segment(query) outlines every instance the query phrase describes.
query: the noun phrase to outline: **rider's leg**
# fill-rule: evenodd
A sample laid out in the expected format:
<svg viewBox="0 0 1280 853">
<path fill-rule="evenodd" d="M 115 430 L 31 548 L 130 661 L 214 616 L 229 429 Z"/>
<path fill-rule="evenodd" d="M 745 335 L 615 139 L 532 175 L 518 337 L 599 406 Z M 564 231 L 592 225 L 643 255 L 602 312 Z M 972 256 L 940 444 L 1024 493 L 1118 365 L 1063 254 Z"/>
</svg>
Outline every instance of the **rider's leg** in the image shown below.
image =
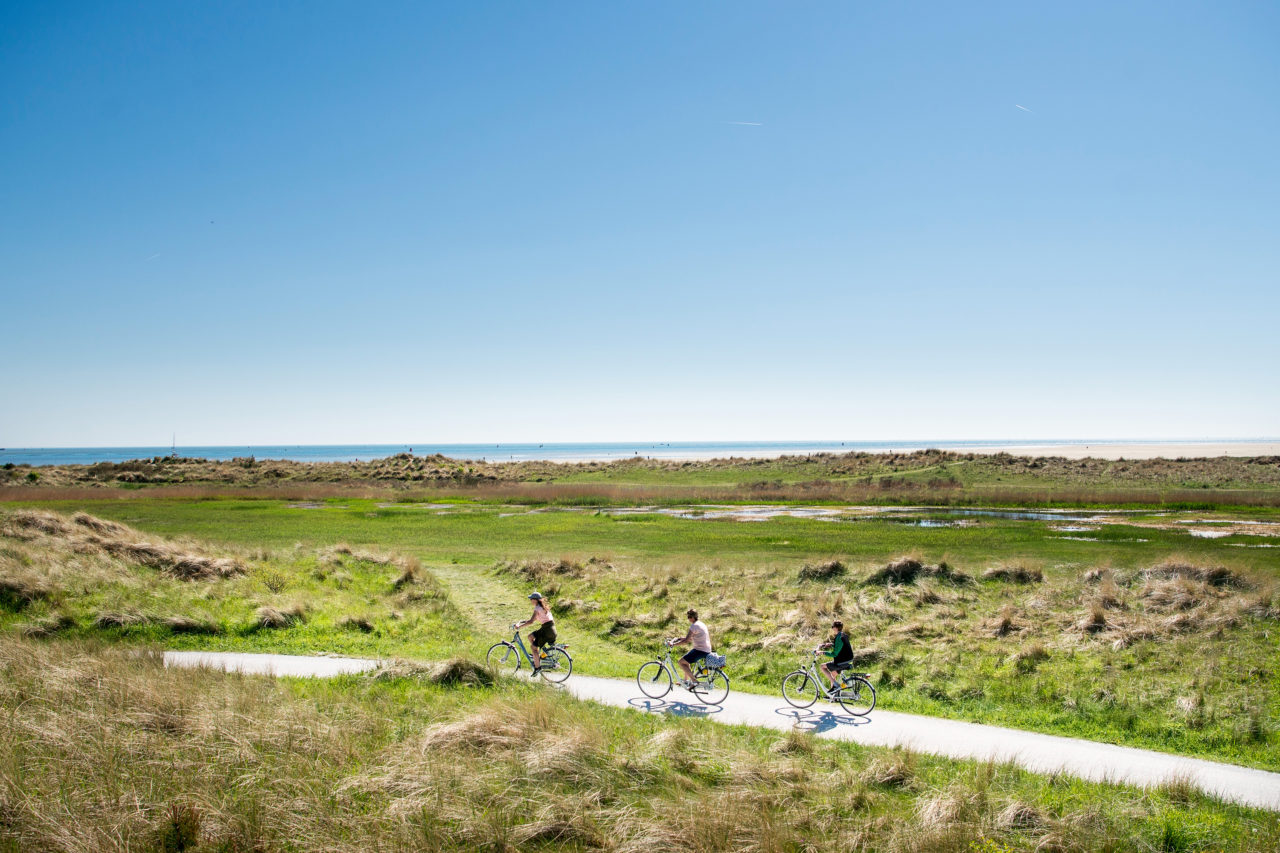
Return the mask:
<svg viewBox="0 0 1280 853">
<path fill-rule="evenodd" d="M 534 632 L 529 635 L 532 662 L 535 668 L 540 666 L 540 650 Z"/>
<path fill-rule="evenodd" d="M 833 670 L 832 664 L 828 663 L 824 663 L 821 668 L 822 671 L 830 682 L 833 689 L 837 687 L 837 677 Z"/>
<path fill-rule="evenodd" d="M 685 682 L 693 682 L 693 674 L 689 664 L 682 656 L 678 661 L 680 667 L 683 673 Z"/>
</svg>

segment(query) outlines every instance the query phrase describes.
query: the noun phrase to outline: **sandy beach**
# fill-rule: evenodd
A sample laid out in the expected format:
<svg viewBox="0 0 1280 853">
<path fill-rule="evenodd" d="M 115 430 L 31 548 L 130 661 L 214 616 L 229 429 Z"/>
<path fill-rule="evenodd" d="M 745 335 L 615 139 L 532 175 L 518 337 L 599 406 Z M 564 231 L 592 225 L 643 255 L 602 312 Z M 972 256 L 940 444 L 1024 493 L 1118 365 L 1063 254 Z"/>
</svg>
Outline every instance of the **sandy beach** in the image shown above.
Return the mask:
<svg viewBox="0 0 1280 853">
<path fill-rule="evenodd" d="M 1055 456 L 1073 459 L 1095 458 L 1104 459 L 1145 459 L 1164 458 L 1169 459 L 1229 456 L 1234 457 L 1247 457 L 1280 455 L 1280 441 L 1266 442 L 1207 442 L 1133 443 L 1059 444 L 967 448 L 969 452 L 994 454 L 1003 452 L 1019 456 Z"/>
</svg>

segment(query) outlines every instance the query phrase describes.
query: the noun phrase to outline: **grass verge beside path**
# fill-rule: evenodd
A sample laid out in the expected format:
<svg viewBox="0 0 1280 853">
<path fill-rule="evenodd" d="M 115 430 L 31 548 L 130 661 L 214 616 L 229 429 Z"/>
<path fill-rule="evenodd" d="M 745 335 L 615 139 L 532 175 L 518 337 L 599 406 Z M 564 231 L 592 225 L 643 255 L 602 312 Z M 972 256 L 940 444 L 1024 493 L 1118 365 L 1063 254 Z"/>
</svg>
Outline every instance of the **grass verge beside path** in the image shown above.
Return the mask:
<svg viewBox="0 0 1280 853">
<path fill-rule="evenodd" d="M 453 686 L 443 677 L 342 677 L 331 681 L 254 678 L 199 670 L 165 670 L 157 656 L 73 641 L 34 642 L 0 637 L 0 696 L 9 712 L 0 738 L 0 850 L 411 850 L 720 851 L 877 850 L 892 853 L 1005 853 L 1016 850 L 1099 851 L 1271 851 L 1280 846 L 1280 816 L 1214 801 L 1179 783 L 1144 791 L 1027 773 L 1005 764 L 964 762 L 697 720 L 661 719 L 574 700 L 557 691 L 505 680 L 499 687 Z"/>
</svg>

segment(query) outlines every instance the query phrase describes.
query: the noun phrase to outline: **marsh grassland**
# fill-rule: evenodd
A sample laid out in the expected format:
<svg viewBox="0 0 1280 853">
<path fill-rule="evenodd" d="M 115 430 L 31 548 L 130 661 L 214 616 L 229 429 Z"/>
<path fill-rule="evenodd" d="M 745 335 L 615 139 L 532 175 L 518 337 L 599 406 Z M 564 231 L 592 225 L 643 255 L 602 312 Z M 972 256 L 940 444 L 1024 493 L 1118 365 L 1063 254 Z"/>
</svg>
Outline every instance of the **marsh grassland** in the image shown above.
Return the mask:
<svg viewBox="0 0 1280 853">
<path fill-rule="evenodd" d="M 850 628 L 860 665 L 876 680 L 882 707 L 1005 725 L 1280 769 L 1276 643 L 1280 618 L 1280 512 L 1263 506 L 1003 514 L 789 502 L 766 506 L 516 500 L 509 496 L 294 499 L 172 499 L 146 488 L 120 500 L 116 489 L 69 501 L 9 503 L 0 509 L 0 635 L 6 708 L 13 709 L 4 744 L 0 836 L 11 849 L 611 849 L 1124 850 L 1275 849 L 1276 817 L 1216 804 L 1178 785 L 1145 793 L 921 756 L 611 710 L 488 678 L 470 665 L 525 609 L 531 587 L 550 595 L 561 635 L 575 644 L 575 671 L 627 678 L 692 605 L 704 613 L 739 689 L 770 693 L 836 617 Z M 342 654 L 460 663 L 434 670 L 404 663 L 379 680 L 352 677 L 326 684 L 162 671 L 151 652 L 159 647 Z"/>
</svg>

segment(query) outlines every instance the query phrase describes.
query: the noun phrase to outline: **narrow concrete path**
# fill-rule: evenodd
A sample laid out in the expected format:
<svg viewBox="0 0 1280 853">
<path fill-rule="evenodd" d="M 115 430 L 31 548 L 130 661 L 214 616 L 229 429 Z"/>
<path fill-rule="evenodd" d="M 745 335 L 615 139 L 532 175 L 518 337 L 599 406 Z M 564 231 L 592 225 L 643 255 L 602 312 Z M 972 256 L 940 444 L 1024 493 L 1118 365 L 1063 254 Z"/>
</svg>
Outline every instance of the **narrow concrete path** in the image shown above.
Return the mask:
<svg viewBox="0 0 1280 853">
<path fill-rule="evenodd" d="M 791 707 L 779 696 L 732 692 L 721 708 L 704 706 L 679 687 L 660 700 L 645 698 L 633 681 L 574 675 L 560 688 L 579 698 L 650 713 L 710 719 L 718 722 L 811 732 L 819 736 L 878 746 L 905 746 L 921 752 L 961 759 L 1008 761 L 1036 773 L 1061 772 L 1088 780 L 1151 787 L 1172 780 L 1184 780 L 1203 791 L 1227 801 L 1280 812 L 1280 773 L 1151 751 L 1006 728 L 879 710 L 864 719 L 847 715 L 837 706 L 820 702 L 804 710 Z M 235 653 L 166 651 L 167 666 L 205 667 L 257 674 L 328 677 L 378 668 L 378 660 Z"/>
</svg>

